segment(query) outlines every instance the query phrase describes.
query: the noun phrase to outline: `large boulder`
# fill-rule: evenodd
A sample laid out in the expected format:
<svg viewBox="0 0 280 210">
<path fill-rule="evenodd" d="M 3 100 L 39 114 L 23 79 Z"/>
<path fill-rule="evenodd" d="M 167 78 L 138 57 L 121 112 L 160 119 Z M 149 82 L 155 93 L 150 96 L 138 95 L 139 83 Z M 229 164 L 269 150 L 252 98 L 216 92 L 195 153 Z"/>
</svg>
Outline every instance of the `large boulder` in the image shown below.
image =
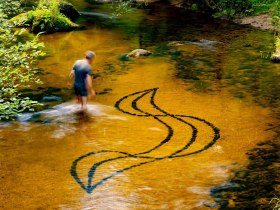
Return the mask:
<svg viewBox="0 0 280 210">
<path fill-rule="evenodd" d="M 63 14 L 71 20 L 73 21 L 77 19 L 80 15 L 80 14 L 74 6 L 70 3 L 66 2 L 62 2 L 60 5 L 60 9 L 59 7 L 60 13 L 62 13 Z"/>
<path fill-rule="evenodd" d="M 127 54 L 127 57 L 133 57 L 137 58 L 141 56 L 148 56 L 152 54 L 153 53 L 147 50 L 141 49 L 136 49 Z"/>
</svg>

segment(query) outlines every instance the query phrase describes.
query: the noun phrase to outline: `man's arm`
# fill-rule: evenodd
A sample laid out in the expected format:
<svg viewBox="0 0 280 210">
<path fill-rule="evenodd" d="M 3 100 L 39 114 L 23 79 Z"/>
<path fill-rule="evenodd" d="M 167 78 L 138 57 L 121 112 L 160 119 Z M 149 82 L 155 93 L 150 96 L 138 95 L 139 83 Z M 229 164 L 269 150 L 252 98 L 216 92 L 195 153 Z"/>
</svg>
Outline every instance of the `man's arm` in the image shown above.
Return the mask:
<svg viewBox="0 0 280 210">
<path fill-rule="evenodd" d="M 71 70 L 71 71 L 69 75 L 70 80 L 72 80 L 74 76 L 75 72 L 74 74 L 74 70 Z"/>
<path fill-rule="evenodd" d="M 67 83 L 68 86 L 70 86 L 75 74 L 74 70 L 71 70 L 71 71 L 69 75 L 69 79 Z"/>
<path fill-rule="evenodd" d="M 93 96 L 96 95 L 96 94 L 92 86 L 92 82 L 93 84 L 92 79 L 92 78 L 90 74 L 87 74 L 86 80 L 87 84 L 87 88 L 89 92 L 90 90 L 90 92 Z"/>
<path fill-rule="evenodd" d="M 69 77 L 70 81 L 68 82 L 69 86 L 72 81 L 75 75 L 76 61 L 72 68 L 71 72 L 69 73 Z"/>
</svg>

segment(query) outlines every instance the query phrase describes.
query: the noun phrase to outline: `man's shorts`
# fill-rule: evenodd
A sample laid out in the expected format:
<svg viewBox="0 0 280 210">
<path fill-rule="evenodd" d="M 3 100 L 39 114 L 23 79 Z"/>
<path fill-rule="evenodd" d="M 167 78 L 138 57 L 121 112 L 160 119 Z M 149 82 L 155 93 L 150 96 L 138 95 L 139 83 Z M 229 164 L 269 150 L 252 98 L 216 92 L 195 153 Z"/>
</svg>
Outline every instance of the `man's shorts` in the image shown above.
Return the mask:
<svg viewBox="0 0 280 210">
<path fill-rule="evenodd" d="M 81 96 L 85 97 L 88 96 L 88 92 L 86 88 L 86 87 L 81 86 L 77 85 L 74 85 L 74 89 L 75 93 L 77 96 Z"/>
</svg>

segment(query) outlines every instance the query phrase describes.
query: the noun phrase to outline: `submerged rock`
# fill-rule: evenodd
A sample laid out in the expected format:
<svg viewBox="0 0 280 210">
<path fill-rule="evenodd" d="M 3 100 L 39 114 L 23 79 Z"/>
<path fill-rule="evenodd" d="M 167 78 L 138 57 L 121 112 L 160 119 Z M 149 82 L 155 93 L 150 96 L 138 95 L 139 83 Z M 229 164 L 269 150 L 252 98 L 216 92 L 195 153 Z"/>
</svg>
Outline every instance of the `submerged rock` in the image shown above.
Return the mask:
<svg viewBox="0 0 280 210">
<path fill-rule="evenodd" d="M 41 101 L 42 102 L 61 102 L 62 100 L 62 98 L 58 96 L 52 95 L 48 95 L 50 96 L 44 96 Z"/>
<path fill-rule="evenodd" d="M 136 49 L 127 54 L 127 57 L 133 57 L 137 58 L 141 56 L 148 56 L 152 54 L 153 53 L 147 50 L 141 49 Z"/>
<path fill-rule="evenodd" d="M 174 47 L 184 45 L 188 43 L 189 42 L 183 41 L 171 41 L 173 42 L 169 42 L 167 46 L 172 47 Z"/>
<path fill-rule="evenodd" d="M 209 50 L 213 50 L 215 45 L 216 44 L 219 42 L 215 41 L 202 39 L 198 41 L 175 41 L 169 42 L 167 46 L 170 47 L 175 47 L 189 44 L 192 45 L 196 45 L 202 48 L 208 49 Z"/>
</svg>

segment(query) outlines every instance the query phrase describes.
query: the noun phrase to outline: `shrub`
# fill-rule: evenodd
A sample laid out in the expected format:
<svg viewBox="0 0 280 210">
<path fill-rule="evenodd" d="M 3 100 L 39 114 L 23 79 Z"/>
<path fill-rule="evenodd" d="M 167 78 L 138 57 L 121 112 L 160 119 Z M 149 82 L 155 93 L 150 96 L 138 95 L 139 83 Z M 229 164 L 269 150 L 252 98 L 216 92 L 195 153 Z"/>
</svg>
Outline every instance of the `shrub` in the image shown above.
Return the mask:
<svg viewBox="0 0 280 210">
<path fill-rule="evenodd" d="M 238 15 L 243 15 L 250 14 L 252 11 L 253 5 L 251 1 L 249 0 L 215 0 L 217 1 L 213 1 L 209 2 L 212 8 L 216 11 L 217 11 L 216 15 L 219 16 L 226 16 L 228 17 Z"/>
<path fill-rule="evenodd" d="M 14 118 L 19 113 L 28 110 L 32 111 L 38 103 L 27 98 L 23 98 L 20 93 L 21 88 L 29 87 L 32 83 L 40 83 L 39 79 L 36 75 L 37 71 L 34 65 L 38 57 L 44 55 L 42 51 L 43 44 L 38 41 L 38 37 L 36 37 L 32 40 L 26 41 L 19 41 L 19 37 L 24 31 L 24 29 L 17 31 L 12 30 L 6 23 L 8 15 L 12 13 L 8 11 L 11 7 L 14 13 L 19 7 L 18 1 L 9 0 L 7 1 L 0 1 L 0 50 L 0 85 L 1 83 L 0 92 L 0 120 Z"/>
</svg>

